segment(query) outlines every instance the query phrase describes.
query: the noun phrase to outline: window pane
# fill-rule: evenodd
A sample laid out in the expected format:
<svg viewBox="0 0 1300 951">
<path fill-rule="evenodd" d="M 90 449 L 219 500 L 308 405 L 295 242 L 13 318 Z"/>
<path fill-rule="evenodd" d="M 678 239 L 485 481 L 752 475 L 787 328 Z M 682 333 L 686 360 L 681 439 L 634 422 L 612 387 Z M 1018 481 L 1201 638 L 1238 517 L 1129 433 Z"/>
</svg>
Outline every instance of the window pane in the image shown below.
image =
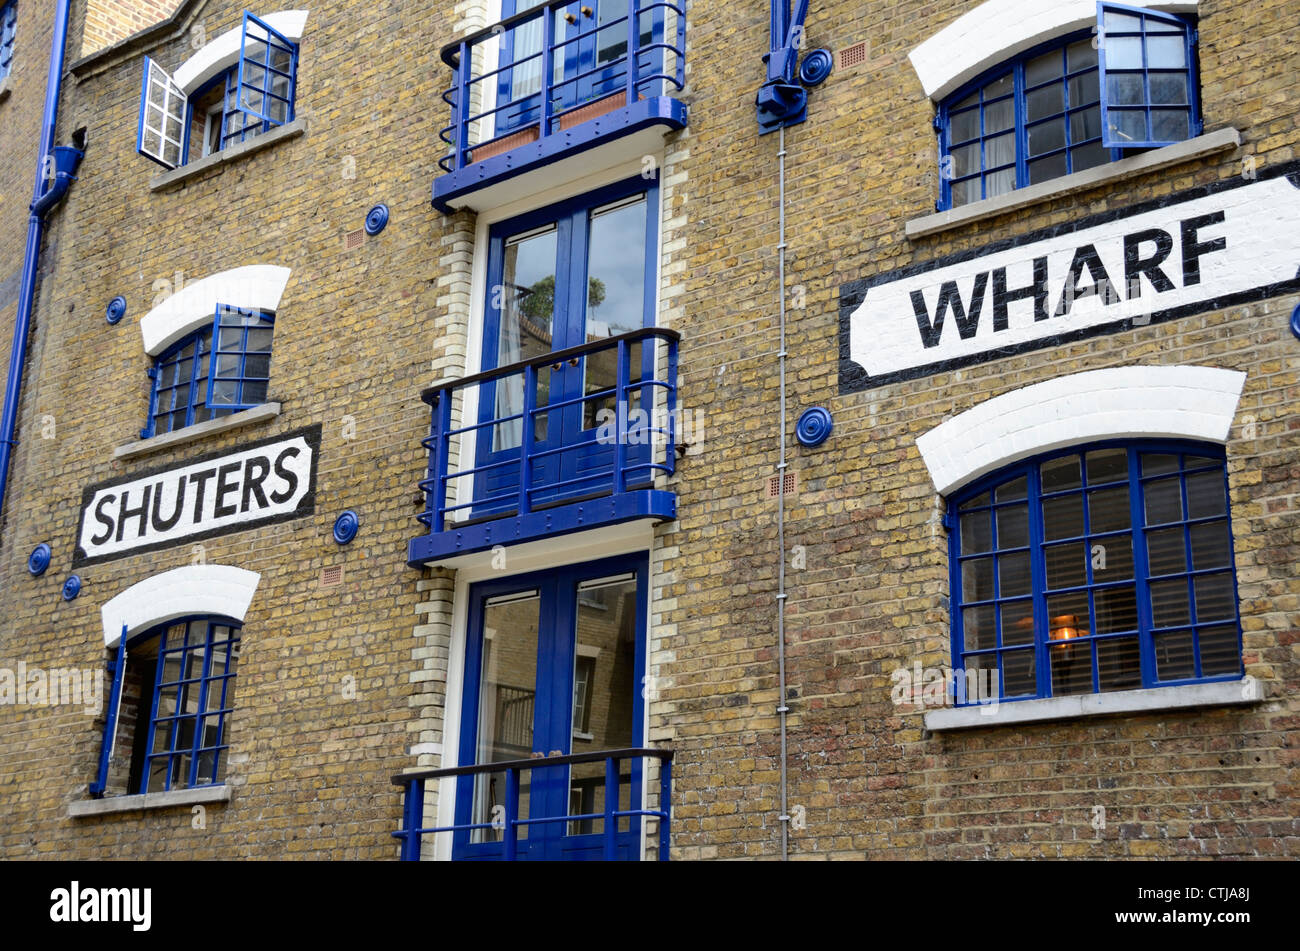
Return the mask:
<svg viewBox="0 0 1300 951">
<path fill-rule="evenodd" d="M 1190 136 L 1188 111 L 1180 110 L 1156 109 L 1151 112 L 1152 132 L 1152 141 L 1163 142 L 1185 141 Z"/>
<path fill-rule="evenodd" d="M 1028 131 L 1029 151 L 1029 156 L 1034 156 L 1065 147 L 1065 121 L 1063 117 L 1030 127 Z"/>
<path fill-rule="evenodd" d="M 980 511 L 961 515 L 961 546 L 963 554 L 971 554 L 990 551 L 992 547 L 992 539 L 990 515 L 989 511 Z"/>
<path fill-rule="evenodd" d="M 999 557 L 998 561 L 999 579 L 999 598 L 1005 598 L 1029 594 L 1031 590 L 1030 561 L 1028 551 Z"/>
<path fill-rule="evenodd" d="M 1071 115 L 1070 133 L 1072 142 L 1083 142 L 1100 137 L 1102 129 L 1100 108 L 1093 107 Z M 1098 155 L 1103 158 L 1109 158 L 1109 154 L 1098 144 Z"/>
<path fill-rule="evenodd" d="M 994 566 L 992 557 L 962 561 L 962 601 L 969 602 L 990 600 L 994 598 L 993 575 Z"/>
<path fill-rule="evenodd" d="M 1027 86 L 1034 86 L 1062 75 L 1063 56 L 1059 49 L 1045 54 L 1028 61 L 1025 65 L 1025 78 Z"/>
<path fill-rule="evenodd" d="M 1084 532 L 1082 508 L 1082 499 L 1078 494 L 1045 499 L 1043 505 L 1044 537 L 1048 540 L 1071 538 L 1081 536 Z"/>
<path fill-rule="evenodd" d="M 952 168 L 952 174 L 954 178 L 962 178 L 973 173 L 980 171 L 980 144 L 977 142 L 971 145 L 954 148 L 951 153 L 953 159 Z"/>
<path fill-rule="evenodd" d="M 1068 67 L 1071 72 L 1084 68 L 1097 65 L 1097 51 L 1094 47 L 1092 39 L 1088 38 L 1073 43 L 1067 48 Z"/>
<path fill-rule="evenodd" d="M 1149 476 L 1171 473 L 1178 470 L 1179 464 L 1177 456 L 1162 454 L 1143 454 L 1142 455 L 1142 475 Z"/>
<path fill-rule="evenodd" d="M 997 97 L 1012 94 L 1014 87 L 1014 76 L 1009 70 L 1006 74 L 992 81 L 985 86 L 983 92 L 984 98 L 986 102 Z"/>
<path fill-rule="evenodd" d="M 951 188 L 952 202 L 955 207 L 981 200 L 981 181 L 978 177 L 964 182 L 953 182 Z"/>
<path fill-rule="evenodd" d="M 1152 104 L 1184 105 L 1188 103 L 1186 74 L 1178 73 L 1152 73 L 1149 78 L 1149 84 Z"/>
<path fill-rule="evenodd" d="M 1068 695 L 1092 692 L 1092 672 L 1091 643 L 1072 641 L 1059 644 L 1053 644 L 1049 649 L 1052 678 L 1053 695 Z"/>
<path fill-rule="evenodd" d="M 1026 97 L 1027 120 L 1032 121 L 1061 113 L 1065 109 L 1064 96 L 1064 85 L 1060 83 L 1056 83 L 1029 92 Z"/>
<path fill-rule="evenodd" d="M 1176 479 L 1149 482 L 1144 488 L 1146 524 L 1153 525 L 1177 521 L 1182 518 L 1182 508 L 1180 494 L 1180 482 Z"/>
<path fill-rule="evenodd" d="M 1147 135 L 1145 114 L 1142 110 L 1130 111 L 1124 111 L 1113 109 L 1108 113 L 1109 126 L 1113 141 L 1120 143 L 1146 141 Z"/>
<path fill-rule="evenodd" d="M 1129 491 L 1127 485 L 1118 488 L 1099 490 L 1089 493 L 1089 505 L 1090 531 L 1095 534 L 1123 530 L 1131 527 Z"/>
<path fill-rule="evenodd" d="M 996 490 L 996 499 L 999 503 L 1027 499 L 1027 478 L 1023 476 L 999 486 Z"/>
<path fill-rule="evenodd" d="M 1098 102 L 1100 98 L 1100 91 L 1099 72 L 1094 70 L 1070 79 L 1068 83 L 1068 92 L 1069 104 L 1071 108 L 1082 106 Z"/>
<path fill-rule="evenodd" d="M 1134 577 L 1132 541 L 1130 536 L 1124 535 L 1094 541 L 1089 552 L 1095 582 L 1117 581 Z"/>
<path fill-rule="evenodd" d="M 1210 471 L 1187 476 L 1187 497 L 1189 518 L 1197 519 L 1224 515 L 1227 511 L 1224 479 L 1221 471 Z"/>
<path fill-rule="evenodd" d="M 1236 619 L 1236 606 L 1231 575 L 1227 573 L 1195 577 L 1194 583 L 1197 617 L 1198 622 Z"/>
<path fill-rule="evenodd" d="M 966 650 L 981 650 L 994 648 L 996 644 L 995 609 L 992 605 L 963 609 L 963 624 L 964 646 Z"/>
<path fill-rule="evenodd" d="M 1190 526 L 1192 557 L 1192 567 L 1197 570 L 1201 570 L 1220 567 L 1228 567 L 1230 563 L 1230 539 L 1227 521 Z"/>
<path fill-rule="evenodd" d="M 1198 639 L 1202 676 L 1219 676 L 1239 673 L 1241 668 L 1238 634 L 1236 624 L 1200 629 Z"/>
<path fill-rule="evenodd" d="M 1186 571 L 1186 547 L 1183 527 L 1179 527 L 1147 532 L 1148 562 L 1148 573 L 1153 576 L 1166 575 Z"/>
<path fill-rule="evenodd" d="M 1128 455 L 1125 449 L 1116 448 L 1089 452 L 1086 457 L 1087 476 L 1090 485 L 1095 486 L 1127 480 L 1128 474 Z"/>
<path fill-rule="evenodd" d="M 1000 606 L 1001 618 L 1001 633 L 1003 646 L 1028 645 L 1034 643 L 1033 603 L 1029 600 L 1008 602 Z"/>
<path fill-rule="evenodd" d="M 1076 172 L 1082 171 L 1108 163 L 1111 159 L 1110 151 L 1098 142 L 1094 142 L 1079 148 L 1072 149 L 1070 153 L 1071 171 Z"/>
<path fill-rule="evenodd" d="M 268 385 L 266 381 L 248 381 L 243 386 L 241 403 L 248 404 L 260 404 L 265 402 L 268 389 Z"/>
<path fill-rule="evenodd" d="M 269 368 L 270 358 L 266 355 L 250 355 L 245 358 L 245 365 L 244 374 L 247 377 L 258 378 L 264 378 L 269 376 Z"/>
<path fill-rule="evenodd" d="M 1136 589 L 1132 586 L 1096 591 L 1094 597 L 1096 627 L 1095 634 L 1111 634 L 1138 630 Z"/>
<path fill-rule="evenodd" d="M 1103 22 L 1103 28 L 1105 32 L 1132 32 L 1141 30 L 1141 19 L 1137 16 L 1113 10 L 1105 10 Z"/>
<path fill-rule="evenodd" d="M 968 110 L 951 116 L 949 133 L 951 142 L 957 143 L 977 138 L 980 134 L 979 117 L 979 110 Z"/>
<path fill-rule="evenodd" d="M 1035 184 L 1065 175 L 1067 171 L 1067 160 L 1064 152 L 1060 152 L 1045 158 L 1032 161 L 1029 165 L 1029 179 L 1031 184 Z"/>
<path fill-rule="evenodd" d="M 254 328 L 250 328 L 248 332 L 247 341 L 247 349 L 251 352 L 266 352 L 271 349 L 272 329 Z"/>
<path fill-rule="evenodd" d="M 984 177 L 986 197 L 993 197 L 1011 192 L 1015 187 L 1015 168 L 1006 170 L 988 175 Z"/>
<path fill-rule="evenodd" d="M 1143 69 L 1142 38 L 1136 37 L 1112 36 L 1108 34 L 1105 40 L 1106 69 Z"/>
<path fill-rule="evenodd" d="M 1080 591 L 1049 596 L 1047 601 L 1048 621 L 1048 637 L 1051 642 L 1058 643 L 1086 637 L 1093 632 L 1093 628 L 1087 591 Z"/>
<path fill-rule="evenodd" d="M 984 108 L 984 134 L 988 135 L 1011 129 L 1014 125 L 1014 99 L 1009 98 L 987 104 Z"/>
<path fill-rule="evenodd" d="M 1033 650 L 1019 650 L 1002 653 L 1002 664 L 1003 696 L 1034 696 L 1037 691 L 1035 659 Z"/>
<path fill-rule="evenodd" d="M 1133 689 L 1141 688 L 1140 660 L 1138 639 L 1134 637 L 1100 641 L 1097 645 L 1099 685 L 1101 691 Z"/>
<path fill-rule="evenodd" d="M 1188 585 L 1184 577 L 1162 581 L 1151 581 L 1150 588 L 1154 623 L 1156 627 L 1173 627 L 1190 623 L 1190 611 Z"/>
<path fill-rule="evenodd" d="M 1028 511 L 1026 505 L 1017 505 L 997 509 L 998 548 L 1003 549 L 1029 546 Z"/>
<path fill-rule="evenodd" d="M 1042 488 L 1044 492 L 1052 492 L 1082 487 L 1079 461 L 1079 456 L 1066 456 L 1043 463 L 1041 467 Z"/>
<path fill-rule="evenodd" d="M 985 168 L 994 168 L 1013 163 L 1015 159 L 1015 134 L 1008 134 L 985 140 Z"/>
<path fill-rule="evenodd" d="M 1155 636 L 1155 649 L 1157 672 L 1157 678 L 1161 680 L 1187 679 L 1195 676 L 1195 670 L 1192 641 L 1192 634 L 1189 630 Z"/>
<path fill-rule="evenodd" d="M 1083 543 L 1070 543 L 1063 545 L 1053 545 L 1045 548 L 1045 556 L 1047 585 L 1048 589 L 1060 589 L 1086 585 L 1087 551 Z"/>
<path fill-rule="evenodd" d="M 1146 41 L 1147 55 L 1147 66 L 1151 69 L 1178 69 L 1186 67 L 1186 44 L 1181 34 L 1149 36 Z"/>
</svg>

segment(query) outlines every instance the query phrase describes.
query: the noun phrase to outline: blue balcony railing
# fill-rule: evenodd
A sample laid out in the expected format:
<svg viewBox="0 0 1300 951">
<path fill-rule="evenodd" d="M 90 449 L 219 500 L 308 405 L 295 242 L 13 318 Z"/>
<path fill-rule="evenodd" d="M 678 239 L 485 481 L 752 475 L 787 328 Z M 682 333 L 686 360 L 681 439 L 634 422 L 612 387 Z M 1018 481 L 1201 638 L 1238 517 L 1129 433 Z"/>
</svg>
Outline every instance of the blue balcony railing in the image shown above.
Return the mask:
<svg viewBox="0 0 1300 951">
<path fill-rule="evenodd" d="M 428 475 L 418 484 L 426 497 L 425 511 L 416 517 L 429 532 L 409 544 L 408 563 L 418 566 L 507 545 L 639 519 L 668 520 L 676 517 L 676 494 L 657 485 L 675 472 L 678 444 L 677 366 L 679 333 L 663 328 L 645 328 L 525 360 L 424 390 L 421 398 L 432 407 L 431 434 L 421 443 L 429 452 Z"/>
<path fill-rule="evenodd" d="M 451 109 L 449 124 L 439 132 L 450 151 L 438 162 L 444 174 L 434 182 L 434 206 L 452 211 L 467 194 L 651 126 L 682 128 L 687 122 L 686 105 L 673 97 L 685 87 L 685 0 L 623 0 L 622 15 L 605 18 L 617 5 L 581 5 L 571 0 L 553 0 L 513 16 L 443 48 L 440 57 L 453 72 L 454 82 L 441 96 Z"/>
<path fill-rule="evenodd" d="M 447 833 L 453 834 L 453 856 L 475 832 L 482 839 L 500 835 L 499 846 L 475 846 L 476 858 L 499 858 L 510 862 L 526 857 L 551 858 L 557 853 L 544 847 L 561 836 L 581 841 L 571 846 L 593 843 L 586 848 L 571 847 L 558 852 L 569 857 L 611 860 L 639 854 L 639 821 L 644 818 L 658 819 L 657 859 L 667 862 L 670 852 L 671 796 L 673 751 L 653 748 L 630 748 L 568 755 L 539 757 L 476 765 L 428 770 L 395 775 L 391 782 L 403 787 L 402 828 L 391 834 L 401 841 L 401 860 L 419 861 L 423 835 Z M 596 813 L 520 817 L 520 794 L 522 773 L 602 761 L 605 765 L 603 810 Z M 504 813 L 497 821 L 423 827 L 426 783 L 454 776 L 458 782 L 474 782 L 476 777 L 505 773 Z M 656 760 L 659 765 L 658 807 L 619 809 L 621 784 L 639 782 L 641 768 L 621 775 L 621 762 Z M 566 836 L 565 830 L 597 821 L 602 823 L 602 832 L 585 836 Z M 629 790 L 628 801 L 634 805 L 640 802 L 640 795 Z M 629 819 L 629 832 L 619 832 L 622 819 Z M 521 828 L 533 830 L 521 840 Z"/>
</svg>

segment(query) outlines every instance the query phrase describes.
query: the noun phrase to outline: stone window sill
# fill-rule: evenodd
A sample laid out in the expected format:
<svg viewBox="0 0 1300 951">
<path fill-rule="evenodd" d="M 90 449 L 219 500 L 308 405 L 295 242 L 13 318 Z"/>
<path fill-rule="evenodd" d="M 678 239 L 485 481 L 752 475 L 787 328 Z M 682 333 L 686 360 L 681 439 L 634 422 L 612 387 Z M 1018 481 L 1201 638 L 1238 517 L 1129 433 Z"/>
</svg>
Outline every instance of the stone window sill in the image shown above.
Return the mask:
<svg viewBox="0 0 1300 951">
<path fill-rule="evenodd" d="M 985 220 L 1019 209 L 1085 190 L 1130 179 L 1148 172 L 1238 148 L 1241 143 L 1239 130 L 1228 128 L 1128 158 L 1016 190 L 1010 193 L 908 221 L 905 227 L 907 238 L 913 241 L 975 222 Z"/>
<path fill-rule="evenodd" d="M 75 801 L 68 805 L 68 818 L 82 818 L 136 811 L 141 811 L 230 801 L 232 793 L 228 785 L 220 785 L 180 790 Z"/>
<path fill-rule="evenodd" d="M 140 457 L 169 449 L 214 435 L 275 419 L 281 413 L 281 403 L 271 402 L 229 416 L 213 419 L 171 432 L 140 440 L 115 448 L 113 454 L 115 460 L 122 460 Z"/>
<path fill-rule="evenodd" d="M 154 177 L 150 183 L 150 190 L 154 192 L 163 191 L 199 176 L 227 163 L 237 161 L 280 142 L 305 135 L 308 129 L 306 117 L 299 117 L 289 123 L 253 137 L 253 138 L 211 154 Z"/>
<path fill-rule="evenodd" d="M 942 708 L 926 712 L 924 716 L 925 729 L 934 732 L 991 727 L 1126 713 L 1157 713 L 1181 709 L 1212 706 L 1248 705 L 1263 702 L 1263 692 L 1258 681 L 1249 676 L 1235 681 L 1167 687 L 1000 703 L 995 705 Z"/>
</svg>

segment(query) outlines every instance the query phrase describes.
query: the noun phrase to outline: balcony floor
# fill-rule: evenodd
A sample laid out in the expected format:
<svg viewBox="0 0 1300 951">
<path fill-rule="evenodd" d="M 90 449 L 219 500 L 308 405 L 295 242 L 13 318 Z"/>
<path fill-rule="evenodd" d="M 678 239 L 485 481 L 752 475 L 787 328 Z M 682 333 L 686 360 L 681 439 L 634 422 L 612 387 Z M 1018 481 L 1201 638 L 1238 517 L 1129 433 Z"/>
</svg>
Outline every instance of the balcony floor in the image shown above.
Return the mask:
<svg viewBox="0 0 1300 951">
<path fill-rule="evenodd" d="M 532 142 L 439 176 L 433 183 L 433 206 L 446 214 L 467 208 L 480 213 L 541 190 L 641 156 L 655 149 L 664 135 L 687 126 L 687 106 L 679 100 L 665 95 L 647 98 Z M 599 147 L 599 156 L 587 154 Z"/>
</svg>

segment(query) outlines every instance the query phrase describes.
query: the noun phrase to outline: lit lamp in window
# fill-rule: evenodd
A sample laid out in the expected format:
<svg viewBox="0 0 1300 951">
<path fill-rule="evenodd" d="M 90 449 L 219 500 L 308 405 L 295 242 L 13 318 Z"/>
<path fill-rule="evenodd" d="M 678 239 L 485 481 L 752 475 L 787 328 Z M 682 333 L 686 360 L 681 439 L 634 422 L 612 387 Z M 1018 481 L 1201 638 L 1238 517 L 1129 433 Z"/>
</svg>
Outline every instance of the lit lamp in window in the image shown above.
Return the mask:
<svg viewBox="0 0 1300 951">
<path fill-rule="evenodd" d="M 1080 628 L 1078 616 L 1072 615 L 1061 615 L 1051 619 L 1049 638 L 1053 641 L 1057 642 L 1056 647 L 1073 654 L 1073 641 L 1088 634 L 1086 630 Z"/>
</svg>

